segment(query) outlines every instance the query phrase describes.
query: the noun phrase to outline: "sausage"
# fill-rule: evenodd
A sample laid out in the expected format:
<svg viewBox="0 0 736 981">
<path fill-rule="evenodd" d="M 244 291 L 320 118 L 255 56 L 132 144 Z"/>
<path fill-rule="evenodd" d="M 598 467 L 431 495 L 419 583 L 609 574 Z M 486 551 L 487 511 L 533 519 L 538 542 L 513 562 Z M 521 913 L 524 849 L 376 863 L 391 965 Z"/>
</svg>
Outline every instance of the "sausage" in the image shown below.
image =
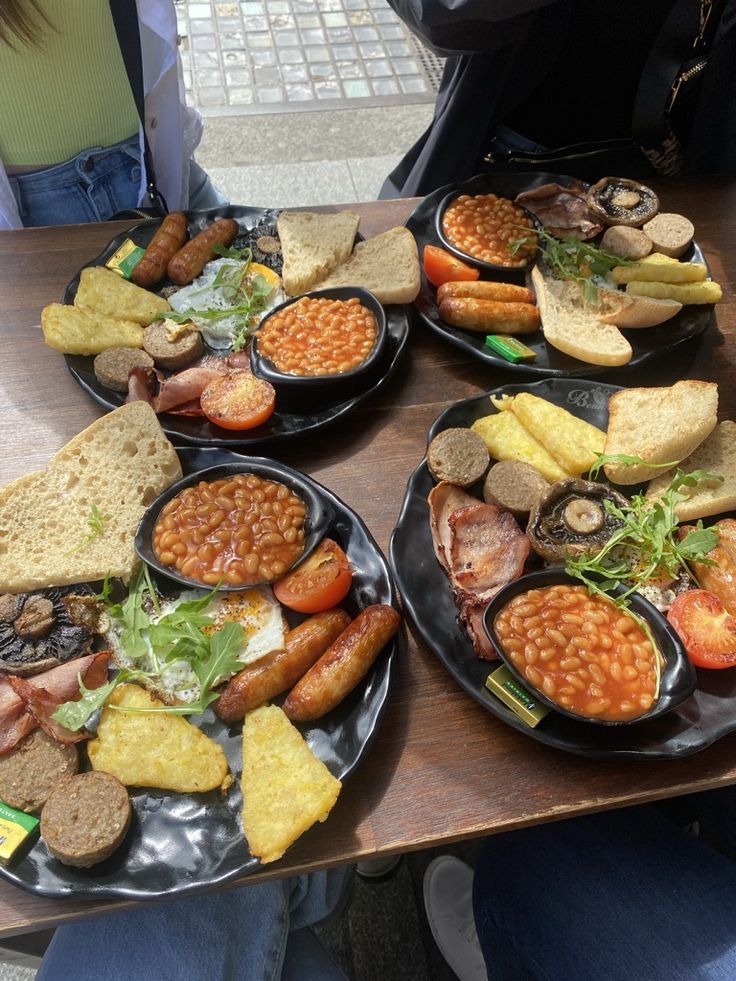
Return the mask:
<svg viewBox="0 0 736 981">
<path fill-rule="evenodd" d="M 503 302 L 534 303 L 534 295 L 528 288 L 513 284 L 476 280 L 478 281 L 468 281 L 446 282 L 437 289 L 437 302 L 441 303 L 444 299 L 466 297 L 478 299 L 493 300 Z"/>
<path fill-rule="evenodd" d="M 719 536 L 719 543 L 708 554 L 707 558 L 716 564 L 708 565 L 703 562 L 690 562 L 691 567 L 697 578 L 700 588 L 716 594 L 723 603 L 729 615 L 736 616 L 736 519 L 723 519 L 712 526 Z M 695 526 L 683 525 L 678 530 L 678 535 L 682 539 L 691 531 L 695 530 Z"/>
<path fill-rule="evenodd" d="M 258 707 L 295 684 L 337 638 L 350 623 L 350 616 L 341 608 L 334 608 L 312 616 L 286 634 L 284 650 L 275 651 L 243 669 L 230 680 L 214 705 L 215 712 L 225 722 L 231 724 L 243 718 L 246 712 Z"/>
<path fill-rule="evenodd" d="M 382 649 L 398 630 L 401 618 L 397 611 L 389 605 L 376 604 L 368 607 L 361 612 L 295 686 L 288 695 L 282 707 L 287 717 L 294 721 L 310 721 L 320 718 L 336 706 L 364 677 Z"/>
<path fill-rule="evenodd" d="M 228 246 L 239 232 L 239 226 L 236 220 L 228 218 L 218 220 L 194 237 L 171 258 L 168 264 L 168 275 L 175 284 L 182 286 L 191 283 L 202 271 L 207 262 L 215 258 L 214 246 L 219 245 Z"/>
<path fill-rule="evenodd" d="M 489 332 L 515 335 L 532 333 L 538 329 L 540 321 L 538 308 L 532 304 L 515 302 L 503 302 L 463 297 L 464 298 L 447 298 L 440 303 L 439 312 L 441 319 L 452 326 L 483 332 Z"/>
<path fill-rule="evenodd" d="M 167 267 L 172 257 L 179 251 L 186 241 L 188 236 L 188 224 L 186 216 L 181 212 L 172 212 L 165 217 L 161 225 L 154 235 L 143 256 L 131 273 L 130 279 L 136 284 L 144 288 L 150 288 L 161 280 L 167 272 Z"/>
</svg>

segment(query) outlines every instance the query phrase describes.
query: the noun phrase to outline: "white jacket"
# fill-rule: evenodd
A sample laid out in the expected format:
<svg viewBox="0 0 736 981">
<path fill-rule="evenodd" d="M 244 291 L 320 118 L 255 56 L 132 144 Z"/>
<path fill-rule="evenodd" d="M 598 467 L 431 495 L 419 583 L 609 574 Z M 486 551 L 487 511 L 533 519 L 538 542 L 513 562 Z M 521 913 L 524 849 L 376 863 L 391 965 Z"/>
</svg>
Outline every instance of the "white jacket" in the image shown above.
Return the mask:
<svg viewBox="0 0 736 981">
<path fill-rule="evenodd" d="M 201 138 L 202 122 L 198 112 L 186 106 L 182 69 L 177 46 L 177 26 L 173 0 L 137 0 L 143 62 L 146 130 L 153 160 L 157 184 L 171 210 L 186 208 L 188 201 L 189 161 Z M 4 167 L 0 165 L 0 229 L 23 227 Z M 148 205 L 145 173 L 142 176 L 138 203 L 142 206 Z M 141 131 L 141 153 L 143 140 Z"/>
</svg>

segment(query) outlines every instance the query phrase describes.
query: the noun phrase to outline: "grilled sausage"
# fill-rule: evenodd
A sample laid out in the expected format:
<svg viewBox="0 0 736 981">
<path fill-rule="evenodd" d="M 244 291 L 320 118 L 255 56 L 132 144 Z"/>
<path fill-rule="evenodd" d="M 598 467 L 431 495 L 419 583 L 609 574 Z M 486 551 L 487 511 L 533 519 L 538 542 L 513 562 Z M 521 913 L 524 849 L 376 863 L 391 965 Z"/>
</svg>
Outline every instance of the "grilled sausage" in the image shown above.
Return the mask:
<svg viewBox="0 0 736 981">
<path fill-rule="evenodd" d="M 132 272 L 130 278 L 134 283 L 144 288 L 150 288 L 160 281 L 166 273 L 169 262 L 185 243 L 188 235 L 188 223 L 185 215 L 181 212 L 173 212 L 165 217 L 161 225 L 154 235 L 143 256 Z"/>
<path fill-rule="evenodd" d="M 230 680 L 214 705 L 215 712 L 225 722 L 231 724 L 243 718 L 246 712 L 258 707 L 295 684 L 337 638 L 350 623 L 350 616 L 341 608 L 334 608 L 312 616 L 286 634 L 284 650 L 275 651 L 243 669 Z"/>
<path fill-rule="evenodd" d="M 42 810 L 40 831 L 49 851 L 63 864 L 87 869 L 110 856 L 123 840 L 131 823 L 132 811 L 127 791 L 117 778 L 107 773 L 95 770 L 65 777 L 53 788 Z"/>
<path fill-rule="evenodd" d="M 439 306 L 440 318 L 452 326 L 468 329 L 485 333 L 490 332 L 514 335 L 532 333 L 538 329 L 540 323 L 539 310 L 531 303 L 505 302 L 465 297 L 444 299 Z"/>
<path fill-rule="evenodd" d="M 379 604 L 368 607 L 362 611 L 295 686 L 288 695 L 283 705 L 284 712 L 292 721 L 311 721 L 321 717 L 337 705 L 363 678 L 383 648 L 399 629 L 400 615 L 392 606 Z"/>
<path fill-rule="evenodd" d="M 219 245 L 229 246 L 240 230 L 236 220 L 228 218 L 218 220 L 197 235 L 179 250 L 168 263 L 168 274 L 174 283 L 181 286 L 189 284 L 200 274 L 207 263 L 215 257 L 214 246 Z"/>
<path fill-rule="evenodd" d="M 464 297 L 504 302 L 527 303 L 534 303 L 534 296 L 528 288 L 513 284 L 479 280 L 475 281 L 458 281 L 446 282 L 437 289 L 437 302 L 441 303 L 444 299 Z"/>
</svg>

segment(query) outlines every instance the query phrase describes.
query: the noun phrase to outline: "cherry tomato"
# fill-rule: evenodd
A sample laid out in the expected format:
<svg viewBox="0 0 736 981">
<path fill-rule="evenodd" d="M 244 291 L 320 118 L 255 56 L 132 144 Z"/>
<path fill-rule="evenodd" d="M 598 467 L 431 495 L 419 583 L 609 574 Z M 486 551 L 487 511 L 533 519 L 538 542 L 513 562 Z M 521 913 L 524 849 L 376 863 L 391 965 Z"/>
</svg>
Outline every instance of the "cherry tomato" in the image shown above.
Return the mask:
<svg viewBox="0 0 736 981">
<path fill-rule="evenodd" d="M 350 588 L 352 575 L 347 557 L 339 545 L 329 539 L 324 539 L 310 556 L 294 570 L 272 584 L 273 591 L 278 601 L 288 608 L 304 613 L 317 613 L 328 609 L 341 602 Z"/>
<path fill-rule="evenodd" d="M 251 429 L 265 422 L 273 413 L 275 406 L 275 391 L 272 385 L 266 381 L 258 378 L 248 370 L 233 370 L 211 381 L 205 388 L 200 397 L 202 410 L 207 418 L 215 424 L 226 429 L 239 430 Z"/>
<path fill-rule="evenodd" d="M 736 666 L 736 619 L 727 612 L 721 598 L 706 590 L 690 590 L 678 596 L 668 611 L 667 618 L 685 644 L 690 661 L 698 667 L 718 669 Z"/>
<path fill-rule="evenodd" d="M 473 281 L 479 279 L 480 273 L 478 269 L 463 262 L 450 253 L 436 246 L 426 245 L 423 254 L 425 274 L 430 283 L 437 287 L 451 281 Z"/>
</svg>

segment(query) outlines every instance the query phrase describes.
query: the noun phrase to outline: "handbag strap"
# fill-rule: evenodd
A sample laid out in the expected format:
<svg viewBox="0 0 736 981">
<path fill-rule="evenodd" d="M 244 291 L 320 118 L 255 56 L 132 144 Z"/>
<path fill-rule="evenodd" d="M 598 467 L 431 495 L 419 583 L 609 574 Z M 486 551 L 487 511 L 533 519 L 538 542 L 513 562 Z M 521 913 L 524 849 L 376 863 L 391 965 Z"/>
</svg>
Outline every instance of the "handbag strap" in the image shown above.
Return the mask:
<svg viewBox="0 0 736 981">
<path fill-rule="evenodd" d="M 632 120 L 632 135 L 643 148 L 659 148 L 672 136 L 669 124 L 669 111 L 671 107 L 673 90 L 685 64 L 699 54 L 707 57 L 707 46 L 704 50 L 706 27 L 715 25 L 717 18 L 713 16 L 713 9 L 716 5 L 715 0 L 676 0 L 652 49 L 643 69 L 635 99 Z"/>
<path fill-rule="evenodd" d="M 109 0 L 109 5 L 120 49 L 142 129 L 143 137 L 143 161 L 145 170 L 148 196 L 152 206 L 162 214 L 167 214 L 169 209 L 163 196 L 156 185 L 152 154 L 146 133 L 145 120 L 145 105 L 142 56 L 138 17 L 135 0 Z"/>
</svg>

